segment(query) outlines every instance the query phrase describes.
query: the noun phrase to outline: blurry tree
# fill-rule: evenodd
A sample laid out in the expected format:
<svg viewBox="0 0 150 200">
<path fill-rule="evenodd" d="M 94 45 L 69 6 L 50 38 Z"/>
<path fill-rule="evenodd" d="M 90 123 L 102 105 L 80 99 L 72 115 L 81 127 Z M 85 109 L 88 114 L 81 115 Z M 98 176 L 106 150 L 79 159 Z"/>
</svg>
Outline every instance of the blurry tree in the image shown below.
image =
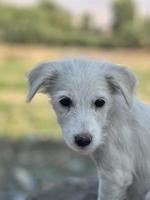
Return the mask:
<svg viewBox="0 0 150 200">
<path fill-rule="evenodd" d="M 140 31 L 141 25 L 140 21 L 138 24 L 138 17 L 136 11 L 135 5 L 133 0 L 114 0 L 112 8 L 113 10 L 114 16 L 113 20 L 114 19 L 112 26 L 114 41 L 114 45 L 119 46 L 129 47 L 140 46 Z"/>
<path fill-rule="evenodd" d="M 140 36 L 141 42 L 141 46 L 146 47 L 150 47 L 150 18 L 148 18 L 144 20 L 143 25 L 141 28 L 141 38 Z"/>
<path fill-rule="evenodd" d="M 114 15 L 113 28 L 114 31 L 118 31 L 124 27 L 122 26 L 126 26 L 126 24 L 131 23 L 133 23 L 134 22 L 135 14 L 136 16 L 135 7 L 133 0 L 114 0 L 112 8 L 113 10 Z"/>
<path fill-rule="evenodd" d="M 50 0 L 41 0 L 38 5 L 39 11 L 39 12 L 43 13 L 44 16 L 45 14 L 45 19 L 49 24 L 50 25 L 67 31 L 68 30 L 73 29 L 72 21 L 72 17 L 69 12 L 68 12 L 62 8 L 57 5 L 57 4 Z"/>
<path fill-rule="evenodd" d="M 69 13 L 63 9 L 56 5 L 50 1 L 41 1 L 38 6 L 28 7 L 17 7 L 0 4 L 0 40 L 2 41 L 13 42 L 21 42 L 26 43 L 24 42 L 54 43 L 58 43 L 64 40 L 66 36 L 65 37 L 65 32 L 68 32 L 68 30 L 72 29 L 72 19 Z"/>
<path fill-rule="evenodd" d="M 84 14 L 81 18 L 80 23 L 80 30 L 84 32 L 88 32 L 92 31 L 93 27 L 93 23 L 92 16 L 89 14 L 88 13 Z"/>
<path fill-rule="evenodd" d="M 133 0 L 114 0 L 113 3 L 114 19 L 111 34 L 108 35 L 93 26 L 93 18 L 89 13 L 85 13 L 81 18 L 78 24 L 75 26 L 73 22 L 73 18 L 71 14 L 63 8 L 56 4 L 54 0 L 40 0 L 38 4 L 31 7 L 19 7 L 11 6 L 0 3 L 0 41 L 18 43 L 40 43 L 58 45 L 77 45 L 88 46 L 117 47 L 129 47 L 150 46 L 150 20 L 148 19 L 142 21 L 137 15 Z"/>
<path fill-rule="evenodd" d="M 38 6 L 42 8 L 46 11 L 47 9 L 48 11 L 51 10 L 52 11 L 53 10 L 57 10 L 57 8 L 58 8 L 56 4 L 54 4 L 54 2 L 50 0 L 40 0 L 38 4 Z"/>
</svg>

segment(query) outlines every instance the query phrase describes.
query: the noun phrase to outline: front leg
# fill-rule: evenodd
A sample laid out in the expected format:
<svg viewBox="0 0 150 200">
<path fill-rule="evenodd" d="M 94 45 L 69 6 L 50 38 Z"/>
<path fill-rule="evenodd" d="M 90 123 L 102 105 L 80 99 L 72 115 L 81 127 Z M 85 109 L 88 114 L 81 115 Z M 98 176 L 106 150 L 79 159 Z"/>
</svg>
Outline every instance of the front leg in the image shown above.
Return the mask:
<svg viewBox="0 0 150 200">
<path fill-rule="evenodd" d="M 99 174 L 99 187 L 98 196 L 98 200 L 124 200 L 126 197 L 126 193 L 127 189 L 132 182 L 132 176 L 130 173 L 119 170 L 112 171 L 110 172 L 103 170 L 97 174 Z"/>
</svg>

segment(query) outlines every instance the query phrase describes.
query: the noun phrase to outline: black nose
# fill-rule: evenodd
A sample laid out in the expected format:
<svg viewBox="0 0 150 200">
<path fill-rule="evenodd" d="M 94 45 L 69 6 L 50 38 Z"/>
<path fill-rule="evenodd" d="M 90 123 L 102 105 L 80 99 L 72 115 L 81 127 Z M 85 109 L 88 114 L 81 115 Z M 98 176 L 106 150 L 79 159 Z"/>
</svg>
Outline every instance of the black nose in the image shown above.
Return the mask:
<svg viewBox="0 0 150 200">
<path fill-rule="evenodd" d="M 75 142 L 78 146 L 83 147 L 84 147 L 90 144 L 92 140 L 92 136 L 89 134 L 79 134 L 75 136 Z"/>
</svg>

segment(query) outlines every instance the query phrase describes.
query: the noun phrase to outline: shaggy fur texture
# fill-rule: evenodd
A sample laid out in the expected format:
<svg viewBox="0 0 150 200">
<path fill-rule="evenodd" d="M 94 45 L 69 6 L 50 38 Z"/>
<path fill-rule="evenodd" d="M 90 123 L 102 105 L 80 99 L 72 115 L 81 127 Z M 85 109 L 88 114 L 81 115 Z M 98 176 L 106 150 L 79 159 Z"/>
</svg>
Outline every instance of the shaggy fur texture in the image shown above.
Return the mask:
<svg viewBox="0 0 150 200">
<path fill-rule="evenodd" d="M 106 62 L 84 59 L 72 59 L 66 60 L 40 63 L 39 65 L 30 71 L 28 75 L 29 87 L 28 101 L 30 101 L 39 90 L 47 94 L 51 99 L 52 104 L 56 113 L 58 121 L 62 129 L 65 142 L 73 149 L 81 153 L 90 155 L 96 163 L 99 179 L 99 195 L 98 200 L 143 200 L 145 196 L 149 199 L 148 191 L 150 187 L 150 106 L 143 103 L 134 96 L 134 91 L 136 83 L 136 79 L 133 73 L 126 68 Z M 74 141 L 75 135 L 84 133 L 89 133 L 93 138 L 91 143 L 87 146 L 83 148 L 76 145 Z M 61 106 L 60 100 L 65 97 L 70 97 L 72 104 L 69 108 Z M 104 99 L 105 105 L 100 108 L 96 108 L 94 102 L 98 99 Z"/>
</svg>

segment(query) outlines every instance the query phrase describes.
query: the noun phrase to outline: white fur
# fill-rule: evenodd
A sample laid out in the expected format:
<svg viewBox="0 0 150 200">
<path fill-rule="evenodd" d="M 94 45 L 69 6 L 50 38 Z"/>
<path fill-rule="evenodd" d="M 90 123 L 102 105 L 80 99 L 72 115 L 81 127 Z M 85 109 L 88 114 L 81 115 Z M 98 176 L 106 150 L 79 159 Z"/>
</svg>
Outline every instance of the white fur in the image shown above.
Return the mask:
<svg viewBox="0 0 150 200">
<path fill-rule="evenodd" d="M 29 86 L 28 102 L 32 99 L 36 92 L 40 89 L 51 97 L 51 101 L 57 116 L 58 121 L 62 129 L 65 142 L 73 149 L 81 153 L 91 155 L 95 161 L 98 169 L 98 173 L 100 181 L 98 200 L 143 200 L 145 195 L 148 199 L 148 191 L 150 187 L 150 106 L 143 103 L 134 96 L 134 91 L 136 83 L 136 79 L 133 73 L 129 70 L 120 66 L 106 62 L 84 59 L 72 59 L 70 60 L 66 60 L 51 62 L 45 62 L 40 64 L 28 74 Z M 78 147 L 74 142 L 75 134 L 90 133 L 93 137 L 91 144 L 84 148 Z M 59 101 L 64 95 L 71 98 L 73 102 L 73 106 L 68 109 L 61 106 Z M 96 109 L 94 106 L 94 101 L 102 97 L 106 103 L 102 108 Z"/>
</svg>

